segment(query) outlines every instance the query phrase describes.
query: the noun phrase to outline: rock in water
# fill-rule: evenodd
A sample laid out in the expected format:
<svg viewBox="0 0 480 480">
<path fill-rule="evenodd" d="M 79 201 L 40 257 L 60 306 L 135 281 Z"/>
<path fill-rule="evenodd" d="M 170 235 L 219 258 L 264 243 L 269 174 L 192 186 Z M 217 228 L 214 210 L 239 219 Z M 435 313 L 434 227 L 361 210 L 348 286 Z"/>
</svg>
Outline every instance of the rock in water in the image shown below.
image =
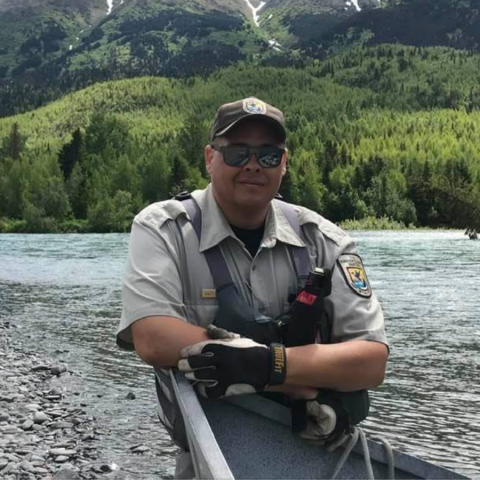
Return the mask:
<svg viewBox="0 0 480 480">
<path fill-rule="evenodd" d="M 63 365 L 59 365 L 51 368 L 50 371 L 53 375 L 57 375 L 57 376 L 67 371 L 67 367 Z"/>
</svg>

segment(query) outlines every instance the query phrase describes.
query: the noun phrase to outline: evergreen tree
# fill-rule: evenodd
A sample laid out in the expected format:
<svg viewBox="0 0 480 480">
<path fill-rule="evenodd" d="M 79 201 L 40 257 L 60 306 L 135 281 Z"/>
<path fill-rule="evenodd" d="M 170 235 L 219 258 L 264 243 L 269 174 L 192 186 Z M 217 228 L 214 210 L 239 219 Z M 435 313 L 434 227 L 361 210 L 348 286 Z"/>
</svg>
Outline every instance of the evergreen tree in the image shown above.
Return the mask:
<svg viewBox="0 0 480 480">
<path fill-rule="evenodd" d="M 69 179 L 74 167 L 77 163 L 81 161 L 83 150 L 83 136 L 80 129 L 76 129 L 73 133 L 71 141 L 63 146 L 59 154 L 58 160 L 65 180 Z"/>
<path fill-rule="evenodd" d="M 23 149 L 24 141 L 20 133 L 19 125 L 16 121 L 12 126 L 10 134 L 8 140 L 6 152 L 8 157 L 16 161 L 20 160 L 21 154 Z"/>
</svg>

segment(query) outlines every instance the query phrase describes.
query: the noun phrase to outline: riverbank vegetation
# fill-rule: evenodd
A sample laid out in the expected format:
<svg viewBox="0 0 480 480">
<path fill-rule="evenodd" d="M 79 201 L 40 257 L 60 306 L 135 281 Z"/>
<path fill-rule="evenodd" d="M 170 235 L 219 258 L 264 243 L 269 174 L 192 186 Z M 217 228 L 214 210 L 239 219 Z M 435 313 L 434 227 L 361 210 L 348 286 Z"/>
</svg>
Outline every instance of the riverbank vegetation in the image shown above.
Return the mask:
<svg viewBox="0 0 480 480">
<path fill-rule="evenodd" d="M 355 55 L 340 57 L 298 68 L 243 66 L 221 70 L 208 77 L 178 80 L 149 77 L 98 84 L 65 97 L 38 110 L 0 120 L 0 219 L 0 230 L 42 232 L 69 231 L 125 231 L 136 212 L 149 203 L 168 198 L 179 191 L 205 187 L 208 182 L 204 166 L 203 151 L 215 110 L 221 103 L 253 94 L 282 108 L 287 115 L 289 167 L 281 192 L 285 199 L 314 209 L 333 221 L 342 222 L 351 219 L 387 218 L 395 224 L 435 227 L 480 228 L 480 93 L 476 78 L 480 57 L 444 48 L 422 49 L 383 45 L 375 48 L 359 48 Z M 449 83 L 447 71 L 455 72 Z"/>
</svg>

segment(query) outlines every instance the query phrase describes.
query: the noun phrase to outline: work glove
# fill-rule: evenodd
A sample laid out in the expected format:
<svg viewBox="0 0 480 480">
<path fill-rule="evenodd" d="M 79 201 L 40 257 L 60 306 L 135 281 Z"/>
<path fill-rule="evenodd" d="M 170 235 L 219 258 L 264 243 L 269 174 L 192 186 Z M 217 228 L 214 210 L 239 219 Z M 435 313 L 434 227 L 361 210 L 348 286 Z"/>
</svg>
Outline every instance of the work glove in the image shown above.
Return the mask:
<svg viewBox="0 0 480 480">
<path fill-rule="evenodd" d="M 257 343 L 248 338 L 233 338 L 235 339 L 211 340 L 198 343 L 185 348 L 181 352 L 182 359 L 178 364 L 179 370 L 185 373 L 186 378 L 195 382 L 200 394 L 208 398 L 219 398 L 263 391 L 267 385 L 279 385 L 285 383 L 286 373 L 286 356 L 285 347 L 280 344 L 273 344 L 269 347 Z"/>
<path fill-rule="evenodd" d="M 304 439 L 311 440 L 326 446 L 329 451 L 333 451 L 345 443 L 350 437 L 351 427 L 348 413 L 336 399 L 334 394 L 330 395 L 321 391 L 315 400 L 306 401 L 306 413 L 305 417 L 306 421 L 300 435 Z"/>
<path fill-rule="evenodd" d="M 206 329 L 207 334 L 210 339 L 215 340 L 237 339 L 240 338 L 240 335 L 229 331 L 223 328 L 218 327 L 213 324 L 210 324 Z"/>
</svg>

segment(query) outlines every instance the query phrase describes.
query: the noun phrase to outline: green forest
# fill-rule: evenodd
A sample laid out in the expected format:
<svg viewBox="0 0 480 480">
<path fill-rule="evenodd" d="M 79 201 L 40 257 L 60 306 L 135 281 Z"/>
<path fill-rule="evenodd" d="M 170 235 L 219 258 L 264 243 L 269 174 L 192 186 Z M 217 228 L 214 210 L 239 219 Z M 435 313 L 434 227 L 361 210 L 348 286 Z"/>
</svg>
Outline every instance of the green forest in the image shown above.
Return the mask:
<svg viewBox="0 0 480 480">
<path fill-rule="evenodd" d="M 208 75 L 176 79 L 145 77 L 100 83 L 68 95 L 39 109 L 0 120 L 0 232 L 105 232 L 128 231 L 133 216 L 148 203 L 169 198 L 177 192 L 204 187 L 208 182 L 203 162 L 203 150 L 214 114 L 220 104 L 248 96 L 256 96 L 281 108 L 286 114 L 290 156 L 288 172 L 281 190 L 284 199 L 310 207 L 335 222 L 376 218 L 389 220 L 399 225 L 423 227 L 480 228 L 480 89 L 478 82 L 480 54 L 441 47 L 406 47 L 395 45 L 361 46 L 325 60 L 298 60 L 295 67 L 283 67 L 273 57 L 263 64 L 231 66 Z"/>
</svg>

